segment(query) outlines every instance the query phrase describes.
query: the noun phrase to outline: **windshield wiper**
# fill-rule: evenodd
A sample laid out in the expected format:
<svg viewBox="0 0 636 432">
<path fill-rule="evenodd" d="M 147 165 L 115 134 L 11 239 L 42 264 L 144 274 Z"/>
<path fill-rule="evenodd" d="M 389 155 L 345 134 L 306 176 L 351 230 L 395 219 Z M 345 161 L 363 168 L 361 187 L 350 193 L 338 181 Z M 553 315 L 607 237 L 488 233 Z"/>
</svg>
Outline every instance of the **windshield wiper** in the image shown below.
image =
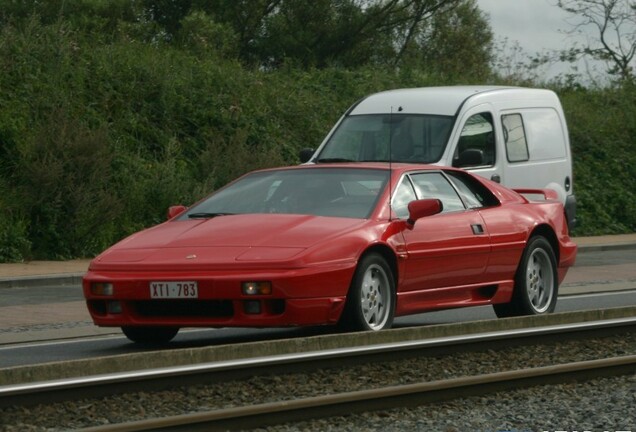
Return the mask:
<svg viewBox="0 0 636 432">
<path fill-rule="evenodd" d="M 329 163 L 348 162 L 357 162 L 355 161 L 350 159 L 344 158 L 322 158 L 315 161 L 318 163 Z"/>
<path fill-rule="evenodd" d="M 193 213 L 188 215 L 189 218 L 197 219 L 198 218 L 213 218 L 219 216 L 233 215 L 235 213 L 215 212 L 199 212 L 197 213 Z"/>
</svg>

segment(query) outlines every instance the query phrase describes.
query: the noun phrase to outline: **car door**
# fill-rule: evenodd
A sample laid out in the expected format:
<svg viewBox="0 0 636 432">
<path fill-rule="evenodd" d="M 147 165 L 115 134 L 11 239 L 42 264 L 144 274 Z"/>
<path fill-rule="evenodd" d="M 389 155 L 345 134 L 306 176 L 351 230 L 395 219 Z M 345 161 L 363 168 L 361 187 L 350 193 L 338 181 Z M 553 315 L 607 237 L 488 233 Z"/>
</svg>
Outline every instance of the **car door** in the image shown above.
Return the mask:
<svg viewBox="0 0 636 432">
<path fill-rule="evenodd" d="M 522 251 L 525 245 L 527 233 L 525 229 L 526 224 L 522 216 L 517 215 L 506 206 L 501 206 L 499 200 L 482 184 L 472 177 L 465 173 L 456 171 L 447 171 L 446 175 L 459 193 L 467 207 L 478 210 L 486 226 L 490 241 L 490 252 L 486 270 L 483 276 L 484 283 L 497 284 L 502 281 L 513 279 Z"/>
<path fill-rule="evenodd" d="M 434 198 L 440 199 L 444 207 L 442 213 L 418 220 L 411 229 L 406 229 L 403 234 L 408 257 L 403 267 L 403 277 L 401 281 L 401 291 L 410 291 L 475 284 L 480 281 L 488 261 L 490 249 L 489 235 L 485 224 L 478 210 L 467 209 L 447 177 L 440 171 L 429 171 L 410 174 L 404 177 L 399 187 L 394 201 L 396 212 L 400 217 L 404 217 L 403 203 L 408 201 L 407 195 L 411 195 L 419 199 Z"/>
</svg>

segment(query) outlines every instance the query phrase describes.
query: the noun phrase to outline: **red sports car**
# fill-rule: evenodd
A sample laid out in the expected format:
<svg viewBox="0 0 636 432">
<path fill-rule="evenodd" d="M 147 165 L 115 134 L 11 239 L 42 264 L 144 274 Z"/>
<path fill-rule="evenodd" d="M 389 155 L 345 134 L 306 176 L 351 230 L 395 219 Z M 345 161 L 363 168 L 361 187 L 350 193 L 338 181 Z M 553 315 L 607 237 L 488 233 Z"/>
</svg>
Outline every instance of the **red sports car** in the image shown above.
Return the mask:
<svg viewBox="0 0 636 432">
<path fill-rule="evenodd" d="M 256 171 L 245 175 L 191 207 L 171 207 L 168 221 L 130 236 L 92 260 L 82 285 L 90 313 L 97 326 L 120 326 L 127 337 L 136 342 L 160 342 L 172 339 L 181 327 L 280 326 L 340 324 L 354 330 L 379 330 L 391 327 L 393 317 L 438 309 L 492 304 L 498 316 L 544 314 L 555 310 L 558 286 L 575 259 L 577 248 L 569 236 L 562 205 L 552 190 L 514 191 L 457 169 L 418 165 L 373 163 L 339 164 L 333 163 Z M 541 195 L 541 201 L 530 201 L 519 193 Z"/>
</svg>

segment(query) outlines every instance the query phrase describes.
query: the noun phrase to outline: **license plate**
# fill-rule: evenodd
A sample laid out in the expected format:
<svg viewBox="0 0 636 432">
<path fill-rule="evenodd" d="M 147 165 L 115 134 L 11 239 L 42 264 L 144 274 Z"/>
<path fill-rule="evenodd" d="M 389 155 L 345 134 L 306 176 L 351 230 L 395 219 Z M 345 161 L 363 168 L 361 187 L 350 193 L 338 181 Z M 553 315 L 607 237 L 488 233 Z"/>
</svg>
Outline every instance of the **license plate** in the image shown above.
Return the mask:
<svg viewBox="0 0 636 432">
<path fill-rule="evenodd" d="M 150 282 L 150 297 L 160 299 L 171 299 L 175 298 L 180 299 L 185 299 L 198 298 L 198 287 L 197 282 L 191 281 L 167 281 L 163 282 Z"/>
</svg>

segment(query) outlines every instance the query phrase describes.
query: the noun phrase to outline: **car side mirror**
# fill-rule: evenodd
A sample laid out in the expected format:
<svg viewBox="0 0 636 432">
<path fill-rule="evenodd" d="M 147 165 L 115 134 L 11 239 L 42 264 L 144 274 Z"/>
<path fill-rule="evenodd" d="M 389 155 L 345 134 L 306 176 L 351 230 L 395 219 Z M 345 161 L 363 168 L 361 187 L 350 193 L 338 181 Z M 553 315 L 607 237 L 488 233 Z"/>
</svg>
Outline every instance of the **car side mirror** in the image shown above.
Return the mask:
<svg viewBox="0 0 636 432">
<path fill-rule="evenodd" d="M 303 148 L 302 150 L 301 148 L 299 155 L 300 161 L 301 163 L 305 163 L 309 161 L 313 155 L 315 151 L 314 149 L 310 148 Z"/>
<path fill-rule="evenodd" d="M 461 152 L 457 160 L 453 165 L 457 167 L 461 167 L 478 166 L 483 164 L 484 160 L 484 154 L 482 150 L 478 149 L 467 149 Z"/>
<path fill-rule="evenodd" d="M 168 220 L 173 218 L 176 217 L 188 209 L 184 206 L 182 205 L 178 205 L 176 206 L 172 206 L 168 208 L 167 217 Z"/>
<path fill-rule="evenodd" d="M 407 222 L 412 227 L 418 219 L 425 217 L 431 216 L 442 212 L 443 208 L 443 203 L 438 199 L 424 199 L 422 200 L 417 200 L 411 201 L 408 205 L 409 216 Z"/>
</svg>

